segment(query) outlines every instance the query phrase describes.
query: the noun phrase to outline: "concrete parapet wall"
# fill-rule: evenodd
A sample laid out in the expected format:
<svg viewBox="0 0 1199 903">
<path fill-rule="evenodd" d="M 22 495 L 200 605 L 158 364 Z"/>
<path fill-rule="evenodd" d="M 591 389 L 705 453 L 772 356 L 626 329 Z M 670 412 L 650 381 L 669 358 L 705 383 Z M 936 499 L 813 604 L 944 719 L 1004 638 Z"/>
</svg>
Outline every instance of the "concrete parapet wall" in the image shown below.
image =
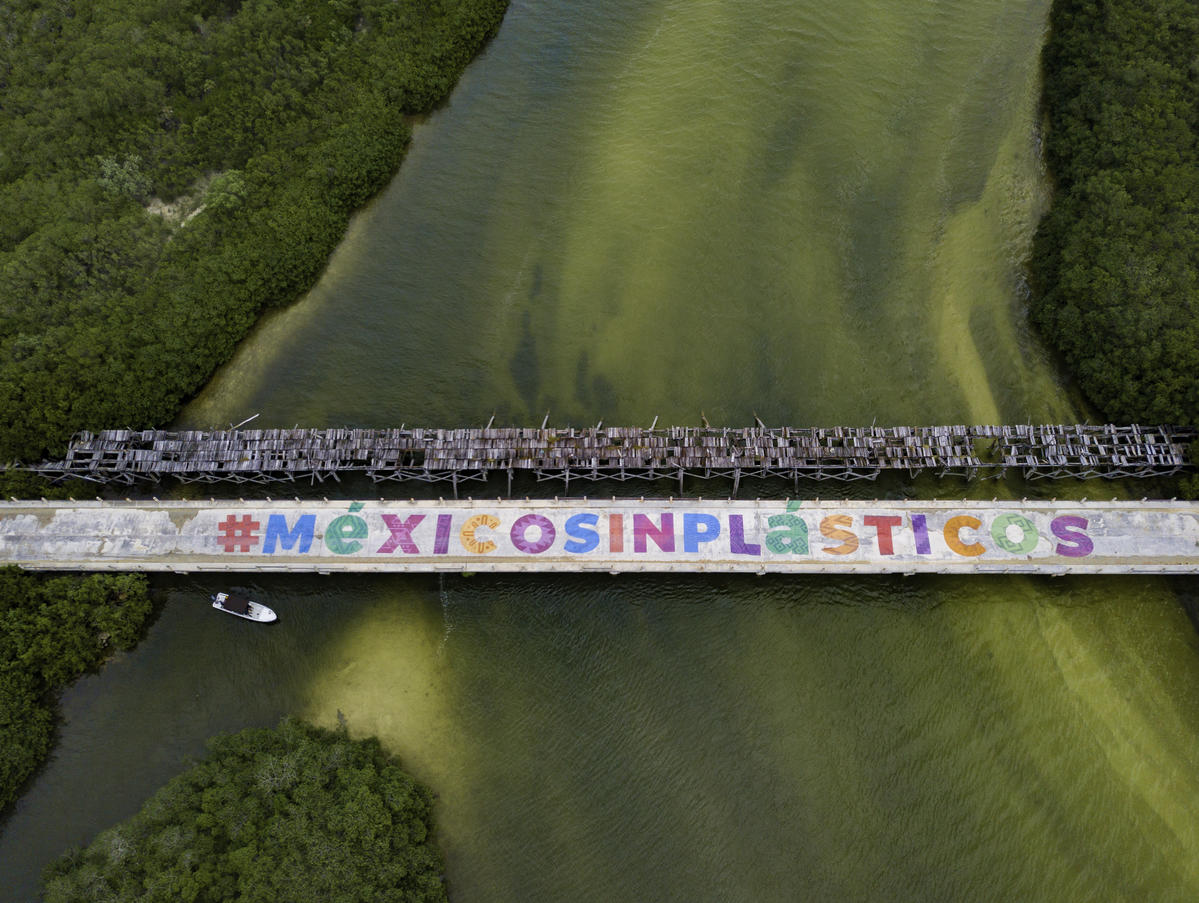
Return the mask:
<svg viewBox="0 0 1199 903">
<path fill-rule="evenodd" d="M 334 501 L 9 502 L 0 504 L 0 563 L 45 570 L 308 572 L 534 572 L 551 571 L 811 573 L 1199 573 L 1199 504 L 1183 502 L 758 501 L 679 499 L 554 500 Z"/>
</svg>

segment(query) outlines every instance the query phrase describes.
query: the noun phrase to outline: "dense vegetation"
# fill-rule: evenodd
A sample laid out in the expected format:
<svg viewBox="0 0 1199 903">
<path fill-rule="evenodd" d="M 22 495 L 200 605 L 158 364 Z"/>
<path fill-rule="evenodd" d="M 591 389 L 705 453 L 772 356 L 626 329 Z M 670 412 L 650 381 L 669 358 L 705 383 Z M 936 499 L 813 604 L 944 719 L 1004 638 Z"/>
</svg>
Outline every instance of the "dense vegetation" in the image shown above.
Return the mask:
<svg viewBox="0 0 1199 903">
<path fill-rule="evenodd" d="M 1034 291 L 1032 318 L 1076 375 L 1082 390 L 1108 419 L 1155 423 L 1199 423 L 1199 5 L 1192 0 L 1055 0 L 1044 57 L 1047 159 L 1055 185 L 1054 203 L 1036 235 L 1032 265 Z"/>
<path fill-rule="evenodd" d="M 114 651 L 133 646 L 151 609 L 145 578 L 138 575 L 93 575 L 85 577 L 37 577 L 10 567 L 0 569 L 0 810 L 6 808 L 49 751 L 53 733 L 55 700 L 58 690 L 101 662 Z"/>
<path fill-rule="evenodd" d="M 442 98 L 501 20 L 506 0 L 60 0 L 13 0 L 0 6 L 0 422 L 0 460 L 31 460 L 58 451 L 78 428 L 160 425 L 226 359 L 265 306 L 288 302 L 311 285 L 343 232 L 349 215 L 383 185 L 400 163 L 409 138 L 404 115 L 427 110 Z"/>
<path fill-rule="evenodd" d="M 318 903 L 377 901 L 445 901 L 441 856 L 431 841 L 431 796 L 384 753 L 376 740 L 351 741 L 343 731 L 332 733 L 290 719 L 274 730 L 249 730 L 211 740 L 209 756 L 160 790 L 132 819 L 99 835 L 86 850 L 69 853 L 46 871 L 45 900 L 49 903 L 84 900 L 157 901 L 220 901 Z"/>
</svg>

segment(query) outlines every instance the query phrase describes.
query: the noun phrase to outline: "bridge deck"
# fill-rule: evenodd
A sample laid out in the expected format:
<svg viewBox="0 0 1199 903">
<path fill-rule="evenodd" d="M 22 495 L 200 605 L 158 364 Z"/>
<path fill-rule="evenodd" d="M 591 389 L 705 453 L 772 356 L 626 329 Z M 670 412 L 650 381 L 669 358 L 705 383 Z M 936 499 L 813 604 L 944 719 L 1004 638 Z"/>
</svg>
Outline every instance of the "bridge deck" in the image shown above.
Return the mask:
<svg viewBox="0 0 1199 903">
<path fill-rule="evenodd" d="M 1186 444 L 1198 435 L 1194 430 L 1172 427 L 1061 425 L 793 428 L 598 427 L 589 428 L 341 429 L 247 429 L 228 431 L 108 431 L 78 434 L 64 459 L 25 467 L 47 477 L 127 482 L 172 476 L 182 481 L 272 482 L 308 478 L 316 482 L 348 472 L 366 473 L 374 480 L 449 481 L 486 480 L 490 474 L 529 471 L 541 479 L 572 481 L 726 477 L 734 481 L 755 476 L 834 480 L 875 479 L 883 471 L 931 471 L 940 475 L 997 476 L 1011 468 L 1030 478 L 1159 476 L 1174 473 L 1186 465 Z"/>
<path fill-rule="evenodd" d="M 13 502 L 0 504 L 0 563 L 36 569 L 89 570 L 305 572 L 364 571 L 417 572 L 525 571 L 824 573 L 1079 573 L 1199 573 L 1199 503 L 883 501 L 725 501 L 644 499 L 292 502 Z"/>
</svg>

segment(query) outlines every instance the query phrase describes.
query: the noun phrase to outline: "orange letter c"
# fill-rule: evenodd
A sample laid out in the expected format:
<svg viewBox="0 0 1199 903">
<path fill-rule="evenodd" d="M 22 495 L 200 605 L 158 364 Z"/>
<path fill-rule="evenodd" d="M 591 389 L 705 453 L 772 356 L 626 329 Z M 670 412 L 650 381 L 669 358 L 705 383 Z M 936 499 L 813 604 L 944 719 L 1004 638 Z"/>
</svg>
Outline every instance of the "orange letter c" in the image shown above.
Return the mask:
<svg viewBox="0 0 1199 903">
<path fill-rule="evenodd" d="M 485 526 L 494 530 L 500 523 L 498 518 L 490 514 L 477 514 L 467 519 L 461 528 L 460 537 L 463 547 L 469 552 L 475 554 L 485 554 L 498 548 L 493 540 L 478 540 L 475 536 L 476 529 L 481 526 Z"/>
<path fill-rule="evenodd" d="M 962 556 L 971 557 L 982 555 L 986 548 L 980 543 L 976 542 L 968 544 L 963 543 L 960 537 L 960 531 L 966 527 L 976 531 L 981 527 L 981 523 L 977 518 L 967 515 L 961 515 L 948 519 L 943 530 L 946 543 L 952 551 Z"/>
</svg>

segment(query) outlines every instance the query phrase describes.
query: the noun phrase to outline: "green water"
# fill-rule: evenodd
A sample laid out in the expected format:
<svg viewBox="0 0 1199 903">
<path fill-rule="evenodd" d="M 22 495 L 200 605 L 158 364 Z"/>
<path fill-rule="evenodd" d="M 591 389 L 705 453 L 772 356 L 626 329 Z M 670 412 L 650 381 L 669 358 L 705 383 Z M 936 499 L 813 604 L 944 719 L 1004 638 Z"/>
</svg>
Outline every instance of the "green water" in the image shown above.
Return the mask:
<svg viewBox="0 0 1199 903">
<path fill-rule="evenodd" d="M 59 751 L 0 833 L 0 874 L 14 876 L 8 898 L 24 899 L 42 862 L 131 812 L 216 731 L 272 722 L 287 711 L 379 736 L 439 793 L 438 816 L 455 901 L 772 900 L 1195 900 L 1199 888 L 1199 643 L 1169 583 L 1146 579 L 562 577 L 264 577 L 246 587 L 282 613 L 276 630 L 213 617 L 201 601 L 211 580 L 160 580 L 166 607 L 142 646 L 68 693 Z M 551 422 L 732 424 L 935 423 L 1069 420 L 1079 416 L 1024 324 L 1020 264 L 1046 195 L 1036 147 L 1036 68 L 1048 0 L 643 2 L 576 3 L 515 1 L 500 34 L 439 113 L 420 126 L 402 174 L 355 222 L 319 286 L 295 307 L 271 317 L 181 418 L 182 425 L 223 426 L 259 411 L 264 425 L 438 425 Z M 931 483 L 857 486 L 854 492 L 1004 492 Z M 695 485 L 688 491 L 720 496 L 728 485 Z M 746 494 L 790 491 L 751 484 Z"/>
<path fill-rule="evenodd" d="M 187 413 L 185 422 L 219 426 L 257 411 L 273 425 L 415 423 L 540 422 L 548 409 L 554 422 L 699 422 L 750 423 L 754 411 L 772 423 L 1053 421 L 1073 413 L 1022 325 L 1019 265 L 1045 198 L 1035 134 L 1036 63 L 1048 2 L 750 2 L 687 2 L 611 3 L 581 11 L 568 4 L 514 4 L 500 36 L 441 112 L 421 130 L 401 176 L 355 224 L 321 285 L 301 304 L 269 322 Z"/>
</svg>

